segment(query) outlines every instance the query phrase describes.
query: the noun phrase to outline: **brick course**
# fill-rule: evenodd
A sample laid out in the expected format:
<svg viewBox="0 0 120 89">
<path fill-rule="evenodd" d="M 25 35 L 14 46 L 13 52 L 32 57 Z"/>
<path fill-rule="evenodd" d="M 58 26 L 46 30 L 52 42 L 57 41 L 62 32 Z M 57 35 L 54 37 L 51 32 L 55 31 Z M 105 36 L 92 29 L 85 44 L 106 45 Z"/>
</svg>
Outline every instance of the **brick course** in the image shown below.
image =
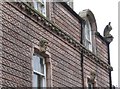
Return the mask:
<svg viewBox="0 0 120 89">
<path fill-rule="evenodd" d="M 0 51 L 0 59 L 3 58 L 0 61 L 0 78 L 2 78 L 0 81 L 0 85 L 12 87 L 31 87 L 32 85 L 32 67 L 31 63 L 32 59 L 32 55 L 33 45 L 38 45 L 39 40 L 42 38 L 46 39 L 48 42 L 48 47 L 47 51 L 51 54 L 52 74 L 52 78 L 51 80 L 53 84 L 52 86 L 55 87 L 83 87 L 82 82 L 81 59 L 81 51 L 83 51 L 76 48 L 65 40 L 60 37 L 54 33 L 50 31 L 50 28 L 49 28 L 42 23 L 42 21 L 38 23 L 35 18 L 31 17 L 25 12 L 21 10 L 18 6 L 13 4 L 14 3 L 7 3 L 5 2 L 2 4 L 3 8 L 0 8 L 0 11 L 2 11 L 2 16 L 0 16 L 1 19 L 2 17 L 2 21 L 0 24 L 2 24 L 2 29 L 0 29 L 0 49 L 2 49 L 2 51 Z M 80 43 L 81 39 L 81 24 L 77 18 L 67 9 L 61 4 L 59 3 L 53 3 L 55 4 L 51 4 L 52 9 L 53 9 L 51 13 L 51 22 L 67 34 L 69 34 L 76 42 Z M 86 80 L 87 76 L 91 75 L 90 74 L 91 69 L 92 70 L 97 72 L 97 86 L 109 86 L 109 77 L 108 70 L 106 69 L 93 59 L 89 56 L 87 54 L 83 54 L 83 58 L 84 62 L 83 61 L 84 77 L 84 83 Z M 107 55 L 108 56 L 107 52 L 107 48 L 106 44 L 101 43 L 103 41 L 96 38 L 97 56 L 102 60 L 107 63 L 108 61 Z M 84 47 L 82 44 L 81 45 Z"/>
</svg>

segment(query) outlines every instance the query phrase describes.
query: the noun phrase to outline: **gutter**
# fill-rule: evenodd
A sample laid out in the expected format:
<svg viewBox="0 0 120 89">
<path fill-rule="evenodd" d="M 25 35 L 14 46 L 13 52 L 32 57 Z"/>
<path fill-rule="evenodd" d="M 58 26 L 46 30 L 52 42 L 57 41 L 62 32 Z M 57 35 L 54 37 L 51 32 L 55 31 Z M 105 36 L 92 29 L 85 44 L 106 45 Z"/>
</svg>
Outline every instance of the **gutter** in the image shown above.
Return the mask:
<svg viewBox="0 0 120 89">
<path fill-rule="evenodd" d="M 81 56 L 81 67 L 82 79 L 82 89 L 84 89 L 84 69 L 83 65 L 84 61 L 83 55 L 83 51 L 82 49 Z M 80 43 L 83 44 L 83 27 L 84 23 L 81 23 L 81 39 Z"/>
<path fill-rule="evenodd" d="M 110 89 L 112 89 L 112 81 L 111 74 L 111 70 L 109 70 L 109 81 Z M 109 44 L 107 44 L 108 50 L 108 64 L 110 65 L 111 64 L 110 61 L 110 49 Z"/>
</svg>

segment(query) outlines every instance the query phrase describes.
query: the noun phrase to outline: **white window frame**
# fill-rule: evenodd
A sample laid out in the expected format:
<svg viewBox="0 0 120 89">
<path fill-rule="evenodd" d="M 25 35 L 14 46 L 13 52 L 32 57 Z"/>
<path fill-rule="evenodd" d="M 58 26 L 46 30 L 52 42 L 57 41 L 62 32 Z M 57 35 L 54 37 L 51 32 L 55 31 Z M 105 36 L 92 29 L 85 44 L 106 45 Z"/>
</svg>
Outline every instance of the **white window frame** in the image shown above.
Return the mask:
<svg viewBox="0 0 120 89">
<path fill-rule="evenodd" d="M 35 10 L 36 10 L 46 17 L 46 0 L 33 0 L 33 6 Z"/>
<path fill-rule="evenodd" d="M 33 60 L 35 59 L 32 59 L 32 63 L 33 71 L 33 75 L 36 74 L 43 77 L 43 82 L 42 80 L 43 83 L 42 87 L 46 87 L 46 69 L 45 58 L 36 53 L 32 55 L 35 56 L 36 56 L 40 58 L 41 59 L 42 57 L 43 61 L 44 69 L 44 74 L 35 70 L 34 69 L 33 61 L 34 62 Z M 33 83 L 32 84 L 32 86 L 35 87 L 37 86 L 33 86 Z M 33 82 L 35 81 L 32 80 L 32 82 Z M 40 83 L 39 85 L 41 85 Z"/>
<path fill-rule="evenodd" d="M 91 51 L 92 51 L 92 33 L 91 26 L 89 20 L 86 19 L 86 22 L 84 26 L 84 44 L 87 49 Z M 89 36 L 88 34 L 89 31 Z"/>
</svg>

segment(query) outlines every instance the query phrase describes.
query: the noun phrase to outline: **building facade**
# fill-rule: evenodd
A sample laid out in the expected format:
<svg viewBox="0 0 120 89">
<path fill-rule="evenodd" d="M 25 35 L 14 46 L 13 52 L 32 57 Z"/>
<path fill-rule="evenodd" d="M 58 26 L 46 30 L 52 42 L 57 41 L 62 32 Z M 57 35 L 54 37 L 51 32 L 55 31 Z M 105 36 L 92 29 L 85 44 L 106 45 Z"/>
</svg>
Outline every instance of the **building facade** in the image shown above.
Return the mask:
<svg viewBox="0 0 120 89">
<path fill-rule="evenodd" d="M 35 0 L 27 2 L 18 2 L 15 0 L 17 2 L 1 2 L 0 5 L 0 45 L 0 86 L 3 87 L 89 87 L 90 89 L 93 87 L 111 87 L 111 75 L 112 67 L 110 66 L 109 49 L 109 43 L 112 41 L 108 41 L 110 36 L 101 36 L 97 30 L 97 26 L 95 18 L 93 13 L 88 9 L 83 11 L 78 14 L 69 6 L 69 2 L 47 2 L 44 0 Z"/>
</svg>

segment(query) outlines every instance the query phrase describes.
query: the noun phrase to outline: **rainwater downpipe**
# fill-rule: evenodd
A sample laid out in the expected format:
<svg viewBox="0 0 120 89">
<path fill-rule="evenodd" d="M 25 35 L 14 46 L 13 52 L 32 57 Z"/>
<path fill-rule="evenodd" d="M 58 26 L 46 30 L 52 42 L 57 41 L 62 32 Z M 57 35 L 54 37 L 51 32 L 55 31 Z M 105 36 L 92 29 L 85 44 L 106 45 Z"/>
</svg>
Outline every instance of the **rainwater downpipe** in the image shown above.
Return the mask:
<svg viewBox="0 0 120 89">
<path fill-rule="evenodd" d="M 84 61 L 83 58 L 84 60 L 83 55 L 83 50 L 81 50 L 81 67 L 82 79 L 82 89 L 84 89 L 84 70 L 83 65 Z M 81 39 L 80 43 L 83 44 L 83 33 L 84 27 L 84 23 L 82 23 L 81 26 Z"/>
<path fill-rule="evenodd" d="M 108 52 L 108 64 L 111 65 L 110 60 L 110 50 L 109 43 L 107 44 Z M 109 76 L 110 82 L 109 80 L 110 89 L 112 89 L 112 81 L 111 74 L 111 70 L 109 70 Z"/>
</svg>

